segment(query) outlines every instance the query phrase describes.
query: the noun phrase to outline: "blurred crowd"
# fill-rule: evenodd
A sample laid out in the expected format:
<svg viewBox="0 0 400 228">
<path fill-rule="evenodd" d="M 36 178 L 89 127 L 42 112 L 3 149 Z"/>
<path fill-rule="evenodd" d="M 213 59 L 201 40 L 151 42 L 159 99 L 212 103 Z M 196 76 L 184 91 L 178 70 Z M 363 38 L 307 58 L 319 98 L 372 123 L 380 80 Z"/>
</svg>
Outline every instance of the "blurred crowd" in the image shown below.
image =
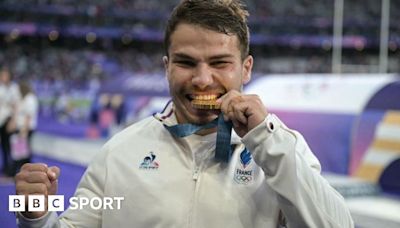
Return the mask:
<svg viewBox="0 0 400 228">
<path fill-rule="evenodd" d="M 99 0 L 95 1 L 89 0 L 26 0 L 22 1 L 4 0 L 0 2 L 0 9 L 9 13 L 7 17 L 22 21 L 35 20 L 48 23 L 53 22 L 59 24 L 69 23 L 74 24 L 82 22 L 82 15 L 86 23 L 100 25 L 124 25 L 128 26 L 134 23 L 160 30 L 164 27 L 163 21 L 168 15 L 179 0 Z M 301 33 L 331 33 L 334 13 L 334 0 L 322 0 L 318 1 L 306 0 L 245 0 L 250 14 L 250 24 L 252 32 L 281 33 L 286 31 Z M 353 32 L 371 33 L 371 28 L 379 27 L 381 14 L 381 1 L 371 0 L 344 1 L 344 29 Z M 391 1 L 390 14 L 394 31 L 398 33 L 400 29 L 396 19 L 400 18 L 400 1 Z M 69 16 L 68 22 L 64 20 L 63 16 Z M 45 21 L 40 15 L 46 15 Z M 135 21 L 128 21 L 135 18 Z M 123 21 L 117 19 L 125 19 Z"/>
<path fill-rule="evenodd" d="M 26 6 L 56 6 L 71 7 L 77 9 L 86 9 L 97 8 L 102 12 L 114 10 L 123 10 L 132 12 L 153 11 L 161 12 L 167 15 L 171 10 L 180 0 L 98 0 L 94 1 L 90 0 L 24 0 L 17 2 Z M 334 6 L 334 0 L 323 0 L 319 1 L 305 0 L 296 0 L 295 2 L 291 0 L 245 0 L 247 6 L 250 12 L 257 18 L 264 18 L 274 16 L 284 16 L 291 17 L 295 16 L 320 17 L 330 18 L 333 14 L 332 10 Z M 351 1 L 344 1 L 345 7 L 345 14 L 349 13 L 351 18 L 364 21 L 372 18 L 379 17 L 380 13 L 380 7 L 381 1 L 371 0 L 353 0 Z M 399 14 L 398 7 L 400 6 L 397 1 L 392 1 L 392 10 L 394 14 Z M 12 5 L 16 4 L 15 0 L 3 0 L 4 5 Z"/>
<path fill-rule="evenodd" d="M 78 9 L 90 9 L 93 7 L 95 7 L 102 11 L 108 10 L 121 9 L 132 11 L 154 11 L 169 12 L 172 7 L 180 0 L 162 0 L 164 1 L 156 0 L 95 0 L 97 1 L 89 0 L 26 0 L 22 3 L 26 5 L 31 5 L 48 6 L 50 5 L 55 6 L 59 6 L 72 7 Z M 16 1 L 10 0 L 3 1 L 8 4 L 12 4 Z"/>
<path fill-rule="evenodd" d="M 138 50 L 134 48 L 129 48 L 121 50 L 95 50 L 86 48 L 74 49 L 69 49 L 60 47 L 44 46 L 40 47 L 21 45 L 14 45 L 0 50 L 0 63 L 9 66 L 16 79 L 28 79 L 34 81 L 42 81 L 53 82 L 62 81 L 71 87 L 78 88 L 90 88 L 97 89 L 99 83 L 116 76 L 127 72 L 133 75 L 154 74 L 163 74 L 163 68 L 162 59 L 163 53 L 161 47 L 158 51 L 148 50 Z M 258 75 L 285 73 L 331 73 L 331 51 L 319 52 L 311 49 L 297 50 L 292 50 L 279 47 L 260 48 L 259 46 L 252 46 L 252 53 L 255 58 L 254 72 Z M 360 54 L 344 55 L 342 62 L 346 65 L 365 66 L 365 70 L 351 71 L 360 73 L 377 72 L 368 68 L 368 66 L 378 66 L 378 58 L 375 54 Z M 392 54 L 389 63 L 389 72 L 395 73 L 400 71 L 400 67 L 398 64 L 399 55 Z"/>
<path fill-rule="evenodd" d="M 39 47 L 23 45 L 16 45 L 0 50 L 0 63 L 9 66 L 16 79 L 28 79 L 34 81 L 46 81 L 50 82 L 63 81 L 70 83 L 71 87 L 79 88 L 91 85 L 95 87 L 95 84 L 113 76 L 126 72 L 131 72 L 135 74 L 150 73 L 162 73 L 162 52 L 156 53 L 149 52 L 145 53 L 133 49 L 119 51 L 113 50 L 107 51 L 103 50 L 79 49 L 70 49 L 54 47 Z"/>
</svg>

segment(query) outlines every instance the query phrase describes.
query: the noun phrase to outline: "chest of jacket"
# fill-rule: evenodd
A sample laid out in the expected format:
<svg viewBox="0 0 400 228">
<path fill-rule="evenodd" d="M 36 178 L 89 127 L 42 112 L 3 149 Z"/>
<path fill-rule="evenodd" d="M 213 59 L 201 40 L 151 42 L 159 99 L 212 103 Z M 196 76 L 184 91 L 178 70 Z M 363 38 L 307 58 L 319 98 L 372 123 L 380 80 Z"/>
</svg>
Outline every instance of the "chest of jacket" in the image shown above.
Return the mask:
<svg viewBox="0 0 400 228">
<path fill-rule="evenodd" d="M 108 172 L 104 191 L 105 195 L 121 196 L 125 198 L 120 211 L 105 211 L 115 224 L 121 223 L 111 218 L 126 218 L 129 223 L 138 227 L 275 227 L 278 216 L 276 197 L 275 193 L 270 189 L 264 180 L 263 171 L 256 165 L 249 152 L 241 145 L 236 146 L 229 164 L 215 161 L 213 148 L 209 152 L 207 157 L 200 163 L 194 162 L 193 155 L 184 144 L 162 131 L 160 132 L 155 131 L 148 135 L 144 133 L 127 144 L 116 146 L 107 161 L 107 166 L 115 166 Z M 162 140 L 155 141 L 151 138 L 157 138 Z"/>
</svg>

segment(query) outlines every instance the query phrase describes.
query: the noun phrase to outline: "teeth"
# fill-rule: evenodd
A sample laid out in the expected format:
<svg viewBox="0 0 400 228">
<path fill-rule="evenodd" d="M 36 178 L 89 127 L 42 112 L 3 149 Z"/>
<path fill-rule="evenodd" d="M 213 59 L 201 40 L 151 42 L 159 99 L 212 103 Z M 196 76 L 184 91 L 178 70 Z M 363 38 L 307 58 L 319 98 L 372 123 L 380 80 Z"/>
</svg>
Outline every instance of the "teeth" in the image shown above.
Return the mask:
<svg viewBox="0 0 400 228">
<path fill-rule="evenodd" d="M 194 95 L 193 98 L 195 100 L 215 100 L 217 99 L 217 95 L 213 94 L 209 94 L 211 95 Z"/>
</svg>

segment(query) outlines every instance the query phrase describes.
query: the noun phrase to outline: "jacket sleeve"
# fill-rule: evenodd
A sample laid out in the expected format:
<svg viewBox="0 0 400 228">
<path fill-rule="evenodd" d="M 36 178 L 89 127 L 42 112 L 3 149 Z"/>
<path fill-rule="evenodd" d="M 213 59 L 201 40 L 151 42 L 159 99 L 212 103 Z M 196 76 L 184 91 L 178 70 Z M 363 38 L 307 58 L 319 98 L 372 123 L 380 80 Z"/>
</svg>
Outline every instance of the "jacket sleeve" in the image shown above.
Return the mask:
<svg viewBox="0 0 400 228">
<path fill-rule="evenodd" d="M 17 223 L 20 228 L 34 228 L 39 227 L 44 228 L 85 227 L 90 228 L 101 227 L 102 221 L 102 211 L 93 209 L 87 205 L 81 209 L 71 209 L 71 204 L 68 209 L 57 218 L 57 212 L 49 212 L 41 218 L 35 219 L 28 219 L 24 217 L 19 212 L 17 215 Z M 106 163 L 107 151 L 107 143 L 103 148 L 101 152 L 88 167 L 81 180 L 73 197 L 87 197 L 89 200 L 94 197 L 98 197 L 103 198 L 104 192 L 104 187 L 107 176 L 107 167 Z M 70 200 L 66 198 L 63 200 Z"/>
<path fill-rule="evenodd" d="M 286 219 L 288 227 L 312 227 L 319 228 L 326 227 L 345 228 L 354 226 L 351 216 L 342 196 L 334 190 L 324 178 L 320 174 L 321 168 L 319 162 L 310 149 L 301 134 L 288 128 L 273 114 L 269 114 L 263 122 L 243 137 L 242 141 L 251 152 L 256 163 L 263 169 L 266 179 L 267 184 L 277 193 L 279 205 Z"/>
</svg>

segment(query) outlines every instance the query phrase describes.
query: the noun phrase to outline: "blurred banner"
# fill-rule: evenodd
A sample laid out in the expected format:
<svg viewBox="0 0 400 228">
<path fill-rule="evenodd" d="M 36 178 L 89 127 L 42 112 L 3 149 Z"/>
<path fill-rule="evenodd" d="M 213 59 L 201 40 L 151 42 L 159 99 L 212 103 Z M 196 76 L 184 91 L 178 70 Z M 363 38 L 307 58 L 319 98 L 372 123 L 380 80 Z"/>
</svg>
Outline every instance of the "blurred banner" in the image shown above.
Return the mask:
<svg viewBox="0 0 400 228">
<path fill-rule="evenodd" d="M 368 103 L 373 99 L 378 92 L 387 85 L 399 79 L 396 75 L 333 75 L 305 74 L 303 75 L 275 75 L 259 78 L 246 87 L 245 92 L 259 94 L 269 111 L 277 114 L 289 127 L 297 130 L 303 134 L 313 151 L 321 162 L 324 171 L 346 174 L 350 173 L 349 165 L 359 163 L 372 139 L 368 136 L 366 141 L 364 136 L 371 135 L 376 124 L 382 116 L 374 116 L 374 121 L 366 123 L 360 127 L 359 119 Z M 399 102 L 395 94 L 388 93 L 394 102 Z M 356 150 L 351 146 L 361 144 L 365 147 Z M 379 101 L 384 102 L 385 98 Z"/>
</svg>

